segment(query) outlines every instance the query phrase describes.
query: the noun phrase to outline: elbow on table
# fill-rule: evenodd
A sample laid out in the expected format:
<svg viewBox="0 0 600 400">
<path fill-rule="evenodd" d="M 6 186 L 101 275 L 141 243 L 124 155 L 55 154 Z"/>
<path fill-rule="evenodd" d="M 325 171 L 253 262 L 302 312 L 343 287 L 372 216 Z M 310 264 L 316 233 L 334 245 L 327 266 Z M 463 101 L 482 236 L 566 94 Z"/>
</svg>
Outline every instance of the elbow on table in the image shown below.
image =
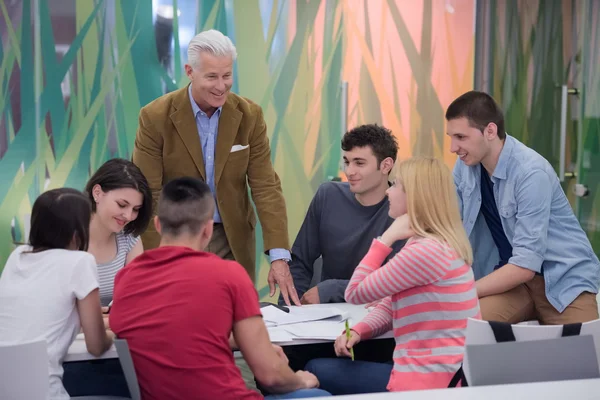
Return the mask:
<svg viewBox="0 0 600 400">
<path fill-rule="evenodd" d="M 361 304 L 364 303 L 360 301 L 359 296 L 356 295 L 356 291 L 354 290 L 347 289 L 344 296 L 345 301 L 350 304 Z"/>
<path fill-rule="evenodd" d="M 86 344 L 86 348 L 89 353 L 95 357 L 99 357 L 103 355 L 106 351 L 107 350 L 103 344 L 87 343 Z"/>
</svg>

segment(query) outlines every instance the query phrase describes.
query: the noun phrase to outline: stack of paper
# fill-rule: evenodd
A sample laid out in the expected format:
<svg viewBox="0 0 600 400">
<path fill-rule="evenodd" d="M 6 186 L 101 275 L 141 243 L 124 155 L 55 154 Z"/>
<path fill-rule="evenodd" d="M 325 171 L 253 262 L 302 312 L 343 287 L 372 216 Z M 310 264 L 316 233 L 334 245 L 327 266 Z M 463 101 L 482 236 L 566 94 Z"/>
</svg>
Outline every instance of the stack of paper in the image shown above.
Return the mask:
<svg viewBox="0 0 600 400">
<path fill-rule="evenodd" d="M 340 322 L 346 320 L 348 317 L 348 313 L 334 307 L 311 307 L 309 304 L 301 307 L 293 306 L 289 307 L 289 314 L 274 307 L 269 306 L 261 308 L 261 310 L 265 323 L 275 324 L 278 326 L 313 321 L 319 321 L 323 320 Z"/>
<path fill-rule="evenodd" d="M 292 334 L 282 327 L 269 327 L 268 330 L 269 337 L 271 342 L 274 343 L 278 343 L 289 342 L 293 340 L 294 338 Z"/>
<path fill-rule="evenodd" d="M 302 324 L 286 325 L 282 327 L 289 334 L 293 335 L 293 340 L 307 339 L 316 340 L 335 340 L 338 336 L 344 332 L 345 326 L 344 322 L 318 321 L 310 324 L 311 325 Z"/>
</svg>

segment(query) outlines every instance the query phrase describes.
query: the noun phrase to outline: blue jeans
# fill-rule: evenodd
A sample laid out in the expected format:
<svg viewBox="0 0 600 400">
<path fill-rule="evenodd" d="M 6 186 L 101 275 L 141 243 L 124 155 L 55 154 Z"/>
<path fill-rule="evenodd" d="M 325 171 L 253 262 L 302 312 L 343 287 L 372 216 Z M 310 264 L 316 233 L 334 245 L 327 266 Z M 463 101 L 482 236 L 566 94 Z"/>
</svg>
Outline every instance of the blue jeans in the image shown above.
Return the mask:
<svg viewBox="0 0 600 400">
<path fill-rule="evenodd" d="M 340 395 L 381 392 L 387 392 L 386 388 L 393 368 L 393 362 L 381 363 L 357 360 L 353 361 L 348 358 L 322 358 L 318 359 L 314 359 L 308 362 L 305 369 L 317 376 L 320 383 L 320 387 L 334 395 Z"/>
<path fill-rule="evenodd" d="M 331 394 L 321 389 L 300 389 L 302 390 L 297 390 L 289 393 L 276 395 L 269 395 L 265 396 L 265 400 L 288 399 L 310 398 L 319 397 L 331 396 Z"/>
</svg>

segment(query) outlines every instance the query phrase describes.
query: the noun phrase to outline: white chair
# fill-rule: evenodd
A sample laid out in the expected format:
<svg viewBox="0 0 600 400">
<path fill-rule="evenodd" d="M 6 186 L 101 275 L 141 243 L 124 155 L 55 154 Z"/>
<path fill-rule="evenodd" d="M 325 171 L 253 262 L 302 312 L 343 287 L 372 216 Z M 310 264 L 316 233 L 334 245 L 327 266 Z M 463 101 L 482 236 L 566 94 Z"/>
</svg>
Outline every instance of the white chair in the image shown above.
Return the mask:
<svg viewBox="0 0 600 400">
<path fill-rule="evenodd" d="M 126 379 L 127 384 L 132 400 L 141 400 L 141 396 L 140 392 L 139 385 L 133 362 L 127 342 L 123 339 L 116 339 L 114 342 L 119 358 L 120 363 Z"/>
<path fill-rule="evenodd" d="M 512 330 L 517 342 L 531 341 L 549 339 L 556 339 L 562 337 L 563 325 L 541 325 L 520 324 L 516 325 L 512 325 Z M 478 320 L 469 318 L 466 332 L 465 345 L 471 345 L 492 344 L 497 343 L 492 329 L 487 321 Z M 594 342 L 597 358 L 600 362 L 600 320 L 595 320 L 582 324 L 580 335 L 590 335 L 594 338 Z M 469 368 L 468 357 L 465 356 L 463 363 L 463 369 L 468 382 L 471 375 Z"/>
<path fill-rule="evenodd" d="M 4 400 L 39 399 L 46 399 L 48 395 L 49 387 L 48 356 L 46 343 L 44 340 L 25 344 L 6 346 L 0 346 L 0 398 Z"/>
<path fill-rule="evenodd" d="M 7 346 L 0 346 L 0 399 L 5 400 L 17 400 L 30 399 L 34 400 L 47 398 L 49 389 L 48 360 L 47 346 L 45 341 L 38 341 L 36 342 Z M 86 396 L 84 397 L 71 397 L 71 399 L 92 400 L 129 400 L 128 398 L 109 396 Z"/>
</svg>

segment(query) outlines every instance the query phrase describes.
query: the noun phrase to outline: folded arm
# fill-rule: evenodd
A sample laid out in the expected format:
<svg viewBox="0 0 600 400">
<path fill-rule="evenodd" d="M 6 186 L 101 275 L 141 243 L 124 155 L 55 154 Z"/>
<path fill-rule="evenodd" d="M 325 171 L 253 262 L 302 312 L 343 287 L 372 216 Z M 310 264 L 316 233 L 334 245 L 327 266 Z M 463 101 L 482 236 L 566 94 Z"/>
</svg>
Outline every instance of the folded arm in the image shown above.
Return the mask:
<svg viewBox="0 0 600 400">
<path fill-rule="evenodd" d="M 392 328 L 392 316 L 391 297 L 388 296 L 384 299 L 359 323 L 352 327 L 352 330 L 356 331 L 360 336 L 362 341 L 370 338 L 377 337 L 391 330 Z"/>
<path fill-rule="evenodd" d="M 552 187 L 549 175 L 541 170 L 532 170 L 517 185 L 515 196 L 517 204 L 516 209 L 516 220 L 512 244 L 513 253 L 507 264 L 476 282 L 478 297 L 483 297 L 506 292 L 530 280 L 541 271 L 547 246 L 547 234 L 551 207 Z"/>
<path fill-rule="evenodd" d="M 350 280 L 342 279 L 329 279 L 320 282 L 317 285 L 320 301 L 322 303 L 334 303 L 345 302 L 345 292 Z"/>
<path fill-rule="evenodd" d="M 386 264 L 381 266 L 385 259 L 392 249 L 378 240 L 373 240 L 372 246 L 355 271 L 345 292 L 346 301 L 353 304 L 362 304 L 385 298 L 411 288 L 435 282 L 446 273 L 445 260 L 440 259 L 435 255 L 440 252 L 437 243 L 432 240 L 421 240 L 410 242 Z"/>
</svg>

